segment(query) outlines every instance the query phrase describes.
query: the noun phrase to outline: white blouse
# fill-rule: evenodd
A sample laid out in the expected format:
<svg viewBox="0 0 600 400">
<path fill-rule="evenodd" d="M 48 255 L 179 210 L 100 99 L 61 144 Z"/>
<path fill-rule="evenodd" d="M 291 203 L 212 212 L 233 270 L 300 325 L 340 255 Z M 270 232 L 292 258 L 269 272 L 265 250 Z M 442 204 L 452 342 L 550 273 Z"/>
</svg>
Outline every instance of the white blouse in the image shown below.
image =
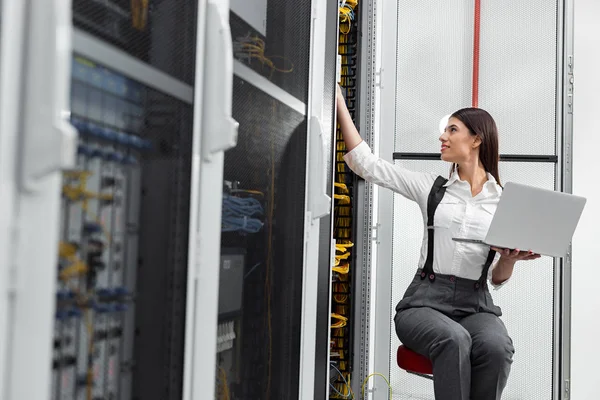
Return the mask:
<svg viewBox="0 0 600 400">
<path fill-rule="evenodd" d="M 434 272 L 475 280 L 479 279 L 490 248 L 481 244 L 461 243 L 453 241 L 452 237 L 461 237 L 484 240 L 501 195 L 502 189 L 493 176 L 488 173 L 488 180 L 479 194 L 473 197 L 469 183 L 460 179 L 457 173 L 453 173 L 446 185 L 447 190 L 435 213 L 434 222 L 435 235 L 433 268 Z M 424 222 L 424 229 L 419 268 L 423 268 L 427 255 L 428 237 L 426 233 L 427 213 L 427 199 L 437 175 L 432 173 L 413 172 L 375 156 L 364 141 L 344 156 L 346 163 L 356 174 L 368 181 L 391 190 L 417 203 L 421 210 Z M 498 253 L 488 273 L 488 279 L 491 283 L 492 272 L 499 258 Z M 493 285 L 496 289 L 503 285 L 506 281 L 499 285 Z"/>
</svg>

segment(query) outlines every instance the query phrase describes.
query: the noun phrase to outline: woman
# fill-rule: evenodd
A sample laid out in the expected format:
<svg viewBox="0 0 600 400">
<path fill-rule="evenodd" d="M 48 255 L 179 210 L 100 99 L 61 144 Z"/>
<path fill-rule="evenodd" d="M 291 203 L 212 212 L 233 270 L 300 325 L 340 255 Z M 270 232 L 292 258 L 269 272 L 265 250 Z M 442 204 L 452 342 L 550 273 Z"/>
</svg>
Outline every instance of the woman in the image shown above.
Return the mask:
<svg viewBox="0 0 600 400">
<path fill-rule="evenodd" d="M 502 191 L 498 174 L 498 136 L 495 122 L 485 110 L 468 108 L 457 111 L 449 119 L 441 137 L 441 159 L 453 164 L 449 180 L 429 173 L 412 172 L 376 157 L 362 140 L 352 121 L 341 92 L 338 86 L 338 120 L 348 152 L 344 158 L 351 169 L 366 180 L 390 189 L 419 204 L 426 226 L 417 274 L 396 308 L 395 324 L 398 337 L 405 346 L 432 360 L 435 396 L 437 400 L 500 399 L 510 371 L 514 349 L 504 324 L 499 318 L 502 310 L 494 305 L 487 286 L 488 279 L 497 289 L 510 278 L 516 261 L 537 259 L 540 255 L 525 251 L 490 248 L 481 245 L 453 242 L 452 237 L 485 237 Z"/>
</svg>

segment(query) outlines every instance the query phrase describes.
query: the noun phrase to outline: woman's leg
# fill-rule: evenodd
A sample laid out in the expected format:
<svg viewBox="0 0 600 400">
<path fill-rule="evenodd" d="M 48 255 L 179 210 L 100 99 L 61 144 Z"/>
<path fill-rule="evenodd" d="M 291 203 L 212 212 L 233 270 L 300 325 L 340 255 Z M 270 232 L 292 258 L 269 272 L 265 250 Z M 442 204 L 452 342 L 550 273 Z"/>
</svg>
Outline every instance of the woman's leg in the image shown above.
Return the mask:
<svg viewBox="0 0 600 400">
<path fill-rule="evenodd" d="M 471 395 L 473 399 L 484 400 L 499 400 L 506 385 L 510 371 L 514 352 L 514 347 L 504 324 L 496 315 L 488 313 L 478 313 L 464 318 L 459 322 L 469 333 L 472 339 L 471 356 Z"/>
<path fill-rule="evenodd" d="M 459 324 L 443 314 L 430 308 L 411 308 L 396 313 L 395 322 L 397 335 L 403 344 L 412 350 L 428 357 L 433 363 L 434 388 L 436 400 L 470 400 L 471 374 L 470 356 L 471 338 L 468 332 Z"/>
</svg>

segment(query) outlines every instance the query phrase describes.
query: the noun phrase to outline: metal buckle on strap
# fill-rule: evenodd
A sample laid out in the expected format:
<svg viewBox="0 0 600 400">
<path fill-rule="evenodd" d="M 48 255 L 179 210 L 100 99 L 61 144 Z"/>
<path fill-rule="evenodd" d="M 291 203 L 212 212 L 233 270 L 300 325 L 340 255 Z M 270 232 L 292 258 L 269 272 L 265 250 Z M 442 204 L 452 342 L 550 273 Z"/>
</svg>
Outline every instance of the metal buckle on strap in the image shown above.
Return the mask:
<svg viewBox="0 0 600 400">
<path fill-rule="evenodd" d="M 434 226 L 427 226 L 426 228 L 429 230 L 434 230 Z"/>
</svg>

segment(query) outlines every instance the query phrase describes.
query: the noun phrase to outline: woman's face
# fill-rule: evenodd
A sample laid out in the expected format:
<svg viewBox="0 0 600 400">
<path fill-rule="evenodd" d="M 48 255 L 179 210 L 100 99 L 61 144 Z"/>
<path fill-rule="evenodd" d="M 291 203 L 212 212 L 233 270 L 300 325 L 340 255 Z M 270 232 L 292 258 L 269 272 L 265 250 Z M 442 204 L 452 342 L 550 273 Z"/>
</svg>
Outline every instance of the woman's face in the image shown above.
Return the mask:
<svg viewBox="0 0 600 400">
<path fill-rule="evenodd" d="M 458 118 L 451 117 L 448 121 L 447 125 L 439 139 L 441 142 L 441 159 L 448 162 L 460 164 L 473 159 L 478 154 L 480 141 L 479 136 L 471 134 L 466 126 Z"/>
</svg>

